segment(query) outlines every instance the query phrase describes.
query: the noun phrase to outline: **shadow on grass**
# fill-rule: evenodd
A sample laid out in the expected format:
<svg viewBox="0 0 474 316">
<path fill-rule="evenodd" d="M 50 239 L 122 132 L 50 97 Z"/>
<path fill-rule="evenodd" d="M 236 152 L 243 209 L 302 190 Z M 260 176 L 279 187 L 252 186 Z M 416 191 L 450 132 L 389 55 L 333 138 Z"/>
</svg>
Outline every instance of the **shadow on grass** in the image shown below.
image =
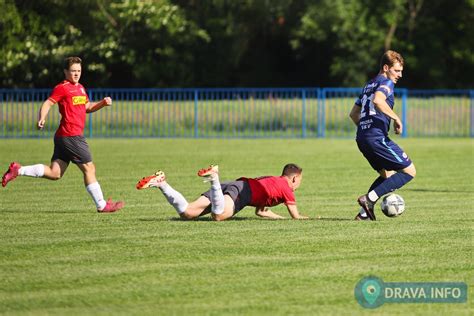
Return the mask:
<svg viewBox="0 0 474 316">
<path fill-rule="evenodd" d="M 422 192 L 441 193 L 474 193 L 474 191 L 464 190 L 458 190 L 440 189 L 404 189 L 404 191 Z"/>
<path fill-rule="evenodd" d="M 168 221 L 187 222 L 215 222 L 212 218 L 208 216 L 204 217 L 200 217 L 195 219 L 190 220 L 186 220 L 178 217 L 166 218 L 140 218 L 139 221 L 153 221 L 164 222 Z M 288 221 L 292 220 L 291 218 L 279 219 L 269 219 L 254 217 L 233 217 L 224 221 Z M 308 218 L 310 219 L 300 220 L 303 221 L 353 221 L 352 219 L 346 218 Z"/>
<path fill-rule="evenodd" d="M 324 217 L 320 217 L 322 218 L 318 218 L 314 220 L 327 221 L 356 221 L 352 218 L 336 218 Z"/>
<path fill-rule="evenodd" d="M 195 219 L 189 220 L 183 219 L 178 217 L 166 218 L 141 218 L 138 220 L 143 221 L 167 221 L 188 222 L 214 222 L 214 221 L 211 217 L 207 216 L 205 217 L 200 217 Z M 246 217 L 232 217 L 232 218 L 225 220 L 228 221 L 248 221 L 263 220 L 265 219 Z"/>
<path fill-rule="evenodd" d="M 84 214 L 84 211 L 82 210 L 37 210 L 33 211 L 28 211 L 26 212 L 33 213 L 54 214 Z M 19 210 L 2 210 L 1 213 L 25 213 L 25 211 Z M 98 212 L 93 211 L 90 213 L 95 214 Z"/>
</svg>

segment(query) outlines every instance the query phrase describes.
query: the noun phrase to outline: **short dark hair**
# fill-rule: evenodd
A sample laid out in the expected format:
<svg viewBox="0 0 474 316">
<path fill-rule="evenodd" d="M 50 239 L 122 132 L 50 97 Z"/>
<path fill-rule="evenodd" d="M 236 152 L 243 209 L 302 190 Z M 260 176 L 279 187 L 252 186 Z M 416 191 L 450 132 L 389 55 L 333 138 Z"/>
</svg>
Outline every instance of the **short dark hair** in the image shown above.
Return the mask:
<svg viewBox="0 0 474 316">
<path fill-rule="evenodd" d="M 381 58 L 380 63 L 380 69 L 382 69 L 384 65 L 389 65 L 387 66 L 392 67 L 396 62 L 400 63 L 400 65 L 404 66 L 404 60 L 400 53 L 397 52 L 392 50 L 389 50 L 385 52 Z"/>
<path fill-rule="evenodd" d="M 282 176 L 287 176 L 289 177 L 294 175 L 298 175 L 302 173 L 303 169 L 297 165 L 293 163 L 290 163 L 285 165 L 282 172 Z"/>
<path fill-rule="evenodd" d="M 74 64 L 81 64 L 82 62 L 81 58 L 77 57 L 66 57 L 64 61 L 64 68 L 65 70 L 69 70 L 70 67 Z"/>
</svg>

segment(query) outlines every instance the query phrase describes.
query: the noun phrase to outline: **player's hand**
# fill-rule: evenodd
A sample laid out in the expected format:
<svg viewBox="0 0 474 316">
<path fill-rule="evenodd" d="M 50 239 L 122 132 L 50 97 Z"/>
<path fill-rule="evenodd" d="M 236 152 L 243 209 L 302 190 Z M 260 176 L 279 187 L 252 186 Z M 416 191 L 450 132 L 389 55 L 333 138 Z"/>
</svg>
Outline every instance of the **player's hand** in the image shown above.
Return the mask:
<svg viewBox="0 0 474 316">
<path fill-rule="evenodd" d="M 105 97 L 103 100 L 105 104 L 105 106 L 109 106 L 112 105 L 112 99 L 109 97 Z"/>
<path fill-rule="evenodd" d="M 395 121 L 394 119 L 394 130 L 396 134 L 401 134 L 403 130 L 403 125 L 400 119 L 396 119 Z"/>
<path fill-rule="evenodd" d="M 37 128 L 38 130 L 42 130 L 43 129 L 45 124 L 45 120 L 39 120 L 37 123 Z"/>
</svg>

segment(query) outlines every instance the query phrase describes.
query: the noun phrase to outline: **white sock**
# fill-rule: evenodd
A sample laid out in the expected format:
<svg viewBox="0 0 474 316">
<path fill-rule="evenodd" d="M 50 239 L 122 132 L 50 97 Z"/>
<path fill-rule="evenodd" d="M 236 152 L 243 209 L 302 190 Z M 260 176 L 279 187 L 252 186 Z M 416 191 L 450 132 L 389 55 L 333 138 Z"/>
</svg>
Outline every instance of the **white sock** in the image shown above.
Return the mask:
<svg viewBox="0 0 474 316">
<path fill-rule="evenodd" d="M 214 214 L 222 214 L 224 211 L 225 202 L 219 179 L 217 174 L 216 174 L 212 176 L 211 181 L 211 189 L 210 191 L 212 208 L 211 211 Z"/>
<path fill-rule="evenodd" d="M 100 186 L 98 182 L 96 182 L 86 186 L 87 191 L 91 196 L 95 203 L 98 210 L 100 210 L 104 209 L 106 205 L 106 201 L 104 200 L 102 191 Z"/>
<path fill-rule="evenodd" d="M 188 205 L 188 203 L 181 193 L 173 189 L 169 184 L 165 183 L 164 183 L 159 186 L 159 188 L 170 204 L 174 207 L 178 214 L 180 214 L 184 213 Z"/>
<path fill-rule="evenodd" d="M 368 193 L 368 197 L 371 202 L 374 203 L 379 199 L 379 197 L 375 191 L 373 190 Z"/>
<path fill-rule="evenodd" d="M 38 177 L 42 177 L 44 174 L 45 166 L 42 164 L 35 164 L 37 165 L 24 166 L 20 167 L 19 172 L 18 170 L 19 175 L 23 176 Z"/>
</svg>

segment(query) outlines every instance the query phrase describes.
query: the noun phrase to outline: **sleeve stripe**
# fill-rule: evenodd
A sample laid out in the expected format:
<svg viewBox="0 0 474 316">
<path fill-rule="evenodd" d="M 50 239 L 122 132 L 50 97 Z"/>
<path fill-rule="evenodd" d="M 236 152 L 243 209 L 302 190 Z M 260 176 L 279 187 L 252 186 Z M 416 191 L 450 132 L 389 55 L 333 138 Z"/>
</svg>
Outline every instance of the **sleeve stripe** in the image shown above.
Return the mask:
<svg viewBox="0 0 474 316">
<path fill-rule="evenodd" d="M 390 94 L 391 92 L 391 90 L 389 86 L 385 85 L 381 85 L 379 88 L 379 89 L 383 89 L 386 90 L 387 94 Z"/>
</svg>

